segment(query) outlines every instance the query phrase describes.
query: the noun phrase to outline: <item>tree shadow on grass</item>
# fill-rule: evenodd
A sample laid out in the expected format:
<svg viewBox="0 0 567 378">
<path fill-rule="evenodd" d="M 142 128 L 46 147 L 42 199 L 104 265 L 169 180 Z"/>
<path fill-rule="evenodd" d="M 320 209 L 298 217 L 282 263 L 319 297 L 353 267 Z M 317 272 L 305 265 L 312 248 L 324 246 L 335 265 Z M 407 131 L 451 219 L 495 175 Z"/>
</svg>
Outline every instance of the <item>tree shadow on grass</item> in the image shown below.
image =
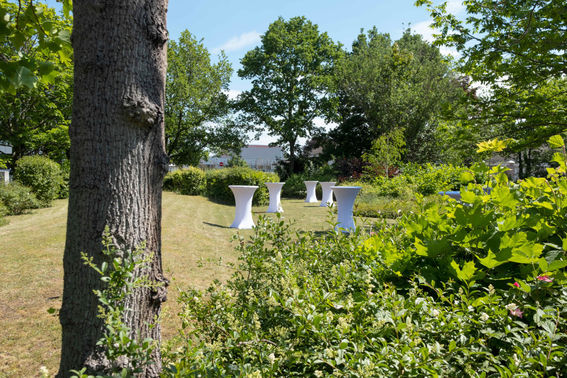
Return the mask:
<svg viewBox="0 0 567 378">
<path fill-rule="evenodd" d="M 203 224 L 214 227 L 226 229 L 231 228 L 227 226 L 226 226 L 213 223 L 207 222 L 204 221 Z"/>
</svg>

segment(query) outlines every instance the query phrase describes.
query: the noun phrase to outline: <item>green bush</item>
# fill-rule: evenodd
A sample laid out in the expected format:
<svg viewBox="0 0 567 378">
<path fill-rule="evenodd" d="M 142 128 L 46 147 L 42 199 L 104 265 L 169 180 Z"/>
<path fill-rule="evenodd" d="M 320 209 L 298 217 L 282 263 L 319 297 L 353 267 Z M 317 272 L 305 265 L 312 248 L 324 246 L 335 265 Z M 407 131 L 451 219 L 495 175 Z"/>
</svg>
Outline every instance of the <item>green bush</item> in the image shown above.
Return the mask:
<svg viewBox="0 0 567 378">
<path fill-rule="evenodd" d="M 328 165 L 317 168 L 311 168 L 302 173 L 297 173 L 292 175 L 287 178 L 282 189 L 282 196 L 289 198 L 306 198 L 306 187 L 303 181 L 317 181 L 322 182 L 337 181 L 337 175 L 335 169 Z M 322 194 L 322 188 L 318 183 L 316 190 L 318 198 L 321 198 Z"/>
<path fill-rule="evenodd" d="M 241 264 L 227 284 L 214 283 L 206 292 L 191 289 L 181 293 L 183 334 L 164 355 L 164 376 L 348 376 L 352 377 L 427 376 L 563 376 L 567 360 L 564 341 L 567 336 L 567 290 L 563 283 L 541 279 L 530 280 L 531 294 L 517 289 L 462 285 L 445 276 L 442 285 L 429 282 L 419 275 L 415 278 L 399 277 L 405 283 L 395 286 L 376 274 L 388 261 L 359 247 L 366 237 L 359 232 L 349 236 L 338 233 L 316 236 L 310 233 L 293 234 L 283 220 L 270 221 L 261 217 L 249 242 L 240 239 Z M 401 266 L 404 260 L 403 252 L 397 260 Z M 395 237 L 387 243 L 397 243 Z"/>
<path fill-rule="evenodd" d="M 259 171 L 244 167 L 236 167 L 232 168 L 225 168 L 207 171 L 206 174 L 206 195 L 212 199 L 230 204 L 234 204 L 234 196 L 228 185 L 256 185 L 260 187 L 254 192 L 253 205 L 266 205 L 269 201 L 269 193 L 265 183 L 268 182 L 278 182 L 279 178 L 276 174 Z"/>
<path fill-rule="evenodd" d="M 282 188 L 282 197 L 291 198 L 306 198 L 306 187 L 304 181 L 310 180 L 306 174 L 302 173 L 300 174 L 294 174 L 287 178 Z"/>
<path fill-rule="evenodd" d="M 4 217 L 7 215 L 8 215 L 8 209 L 0 199 L 0 226 L 2 226 L 8 224 L 8 220 Z"/>
<path fill-rule="evenodd" d="M 204 171 L 196 167 L 187 167 L 189 168 L 180 169 L 169 173 L 165 176 L 163 184 L 163 189 L 186 195 L 199 195 L 203 194 L 206 186 L 206 176 Z"/>
<path fill-rule="evenodd" d="M 42 206 L 49 206 L 53 200 L 57 198 L 61 186 L 63 181 L 61 170 L 58 164 L 45 156 L 33 155 L 35 156 L 27 156 L 23 157 L 17 161 L 14 171 L 14 180 L 32 189 L 38 200 Z"/>
<path fill-rule="evenodd" d="M 547 178 L 528 178 L 517 184 L 509 182 L 502 168 L 496 167 L 491 170 L 491 180 L 484 185 L 470 184 L 461 190 L 461 202 L 445 198 L 440 202 L 418 202 L 420 209 L 401 218 L 391 231 L 384 227 L 374 238 L 387 241 L 395 233 L 402 242 L 392 245 L 381 242 L 371 249 L 382 256 L 398 255 L 401 251 L 411 251 L 412 262 L 397 272 L 406 276 L 418 272 L 431 280 L 444 279 L 448 276 L 466 281 L 479 281 L 497 286 L 515 281 L 523 288 L 528 288 L 522 282 L 532 280 L 541 273 L 559 280 L 567 280 L 562 270 L 567 264 L 567 242 L 564 238 L 567 233 L 567 227 L 564 222 L 567 199 L 567 177 L 555 171 Z M 397 259 L 388 257 L 393 263 Z M 492 190 L 483 190 L 487 186 Z"/>
<path fill-rule="evenodd" d="M 61 167 L 61 183 L 57 197 L 59 199 L 65 199 L 69 197 L 69 189 L 70 167 L 70 161 L 66 161 L 61 164 L 60 169 Z"/>
<path fill-rule="evenodd" d="M 19 215 L 25 213 L 26 210 L 33 209 L 40 207 L 40 203 L 31 189 L 17 182 L 13 182 L 5 185 L 0 185 L 0 203 L 3 203 L 7 210 L 7 215 Z"/>
</svg>

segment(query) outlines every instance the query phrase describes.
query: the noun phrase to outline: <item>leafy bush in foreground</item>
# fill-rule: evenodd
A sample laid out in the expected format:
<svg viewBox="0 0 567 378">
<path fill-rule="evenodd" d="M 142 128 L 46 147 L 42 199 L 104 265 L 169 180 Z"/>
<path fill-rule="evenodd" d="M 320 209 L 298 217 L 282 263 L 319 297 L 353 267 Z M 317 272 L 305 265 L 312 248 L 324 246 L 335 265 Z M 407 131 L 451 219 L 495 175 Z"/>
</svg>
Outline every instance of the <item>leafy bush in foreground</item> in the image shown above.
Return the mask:
<svg viewBox="0 0 567 378">
<path fill-rule="evenodd" d="M 181 294 L 183 328 L 180 334 L 181 347 L 164 353 L 165 376 L 325 376 L 332 375 L 356 377 L 381 376 L 457 376 L 512 375 L 543 376 L 566 374 L 565 340 L 566 336 L 567 290 L 562 283 L 545 278 L 528 281 L 533 290 L 529 293 L 514 287 L 500 289 L 471 282 L 462 286 L 448 278 L 442 285 L 427 281 L 420 276 L 404 277 L 406 284 L 397 287 L 374 274 L 383 263 L 378 255 L 370 256 L 359 247 L 366 236 L 358 233 L 350 236 L 334 233 L 319 237 L 306 233 L 291 235 L 289 226 L 278 220 L 273 222 L 261 218 L 250 241 L 238 240 L 242 264 L 227 285 L 216 283 L 205 292 L 190 289 Z"/>
</svg>

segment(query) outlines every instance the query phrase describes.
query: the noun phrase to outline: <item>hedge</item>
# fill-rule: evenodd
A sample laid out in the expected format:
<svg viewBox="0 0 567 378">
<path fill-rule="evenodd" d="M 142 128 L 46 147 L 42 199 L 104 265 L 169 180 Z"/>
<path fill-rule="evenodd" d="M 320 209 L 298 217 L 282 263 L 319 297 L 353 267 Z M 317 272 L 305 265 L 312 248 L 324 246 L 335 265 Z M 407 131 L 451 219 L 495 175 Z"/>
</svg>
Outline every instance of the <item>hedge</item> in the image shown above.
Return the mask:
<svg viewBox="0 0 567 378">
<path fill-rule="evenodd" d="M 206 195 L 210 198 L 219 201 L 231 204 L 235 204 L 233 194 L 228 185 L 256 185 L 260 187 L 254 193 L 253 201 L 253 205 L 266 205 L 269 201 L 269 193 L 265 183 L 268 182 L 278 182 L 280 177 L 276 174 L 259 171 L 244 167 L 236 167 L 232 168 L 227 168 L 212 170 L 206 172 Z"/>
<path fill-rule="evenodd" d="M 167 190 L 186 195 L 200 195 L 204 193 L 206 185 L 206 176 L 204 171 L 195 167 L 187 167 L 189 168 L 180 169 L 169 173 L 164 177 L 163 188 Z"/>
</svg>

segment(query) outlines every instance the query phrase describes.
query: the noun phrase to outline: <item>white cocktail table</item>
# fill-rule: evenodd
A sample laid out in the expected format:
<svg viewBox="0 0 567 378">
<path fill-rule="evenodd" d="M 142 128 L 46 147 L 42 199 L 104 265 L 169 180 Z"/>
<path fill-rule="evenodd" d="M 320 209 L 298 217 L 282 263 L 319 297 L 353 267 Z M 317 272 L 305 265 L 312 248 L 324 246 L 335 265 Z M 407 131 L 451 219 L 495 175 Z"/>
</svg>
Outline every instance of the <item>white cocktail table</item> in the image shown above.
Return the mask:
<svg viewBox="0 0 567 378">
<path fill-rule="evenodd" d="M 361 188 L 360 186 L 331 186 L 337 201 L 337 210 L 338 214 L 336 230 L 343 229 L 347 232 L 355 231 L 356 228 L 354 223 L 353 214 L 353 208 L 355 199 Z"/>
<path fill-rule="evenodd" d="M 320 206 L 323 207 L 331 206 L 333 203 L 333 191 L 330 186 L 334 186 L 337 182 L 321 182 L 322 192 L 322 200 Z"/>
<path fill-rule="evenodd" d="M 269 191 L 269 205 L 267 213 L 282 213 L 283 209 L 281 205 L 281 194 L 282 188 L 285 183 L 283 182 L 267 182 L 265 184 Z"/>
<path fill-rule="evenodd" d="M 252 201 L 254 193 L 258 186 L 238 185 L 229 185 L 229 187 L 233 192 L 235 199 L 235 217 L 233 222 L 230 227 L 240 229 L 252 229 L 255 225 L 253 221 L 251 209 L 252 209 Z"/>
<path fill-rule="evenodd" d="M 306 186 L 307 193 L 306 197 L 305 202 L 311 203 L 318 202 L 316 195 L 316 186 L 318 182 L 319 181 L 304 181 L 304 182 Z"/>
</svg>

